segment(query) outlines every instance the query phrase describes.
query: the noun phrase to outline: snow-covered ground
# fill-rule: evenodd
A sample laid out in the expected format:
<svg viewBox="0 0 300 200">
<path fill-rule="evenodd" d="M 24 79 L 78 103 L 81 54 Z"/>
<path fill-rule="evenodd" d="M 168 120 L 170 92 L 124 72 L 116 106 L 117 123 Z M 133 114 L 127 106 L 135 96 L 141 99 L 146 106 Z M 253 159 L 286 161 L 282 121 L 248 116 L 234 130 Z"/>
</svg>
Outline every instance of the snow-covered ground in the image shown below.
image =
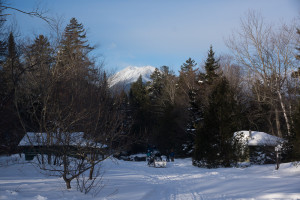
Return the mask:
<svg viewBox="0 0 300 200">
<path fill-rule="evenodd" d="M 158 200 L 163 199 L 167 200 L 212 199 L 300 199 L 300 166 L 296 167 L 291 163 L 282 164 L 278 171 L 274 170 L 275 166 L 271 165 L 252 166 L 247 168 L 230 168 L 208 169 L 198 168 L 191 165 L 191 159 L 178 159 L 173 163 L 168 163 L 167 168 L 156 168 L 148 167 L 145 162 L 118 161 L 109 159 L 103 162 L 102 167 L 104 187 L 97 196 L 93 196 L 92 192 L 86 195 L 76 191 L 76 180 L 72 181 L 72 190 L 67 190 L 63 181 L 61 178 L 45 176 L 39 173 L 31 164 L 27 163 L 12 164 L 12 162 L 8 162 L 6 157 L 0 157 L 0 199 L 42 200 L 63 199 L 71 200 L 90 199 L 135 200 L 133 199 L 148 200 Z"/>
</svg>

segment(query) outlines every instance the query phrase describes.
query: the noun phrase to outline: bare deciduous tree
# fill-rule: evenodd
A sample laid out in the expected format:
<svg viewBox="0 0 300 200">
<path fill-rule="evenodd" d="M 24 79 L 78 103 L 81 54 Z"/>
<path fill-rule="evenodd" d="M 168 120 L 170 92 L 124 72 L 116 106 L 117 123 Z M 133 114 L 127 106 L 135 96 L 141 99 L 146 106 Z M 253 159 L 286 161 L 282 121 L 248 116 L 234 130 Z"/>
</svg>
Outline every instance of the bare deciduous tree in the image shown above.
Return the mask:
<svg viewBox="0 0 300 200">
<path fill-rule="evenodd" d="M 280 119 L 283 116 L 288 136 L 291 132 L 291 120 L 290 122 L 291 113 L 288 112 L 287 108 L 291 102 L 288 102 L 286 97 L 287 93 L 288 78 L 293 70 L 295 69 L 295 50 L 294 46 L 295 38 L 295 26 L 289 26 L 285 24 L 275 28 L 265 23 L 263 17 L 258 13 L 250 10 L 245 19 L 241 19 L 241 24 L 240 31 L 234 34 L 226 41 L 228 46 L 232 51 L 239 64 L 246 69 L 248 73 L 248 77 L 251 82 L 251 86 L 255 93 L 257 102 L 269 104 L 275 116 L 277 135 L 283 137 Z"/>
</svg>

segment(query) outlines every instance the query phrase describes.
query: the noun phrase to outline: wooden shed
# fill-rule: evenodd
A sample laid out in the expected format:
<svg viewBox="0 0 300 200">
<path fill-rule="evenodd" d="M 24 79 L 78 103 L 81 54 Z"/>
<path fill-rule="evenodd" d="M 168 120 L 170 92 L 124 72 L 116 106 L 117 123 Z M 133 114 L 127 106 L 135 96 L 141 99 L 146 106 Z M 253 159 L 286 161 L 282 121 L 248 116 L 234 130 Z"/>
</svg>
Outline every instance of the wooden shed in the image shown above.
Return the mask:
<svg viewBox="0 0 300 200">
<path fill-rule="evenodd" d="M 271 135 L 267 133 L 256 131 L 239 131 L 234 133 L 234 137 L 238 139 L 241 144 L 243 144 L 243 153 L 246 154 L 246 160 L 253 164 L 271 164 L 276 163 L 276 156 L 275 147 L 284 143 L 284 139 Z"/>
</svg>

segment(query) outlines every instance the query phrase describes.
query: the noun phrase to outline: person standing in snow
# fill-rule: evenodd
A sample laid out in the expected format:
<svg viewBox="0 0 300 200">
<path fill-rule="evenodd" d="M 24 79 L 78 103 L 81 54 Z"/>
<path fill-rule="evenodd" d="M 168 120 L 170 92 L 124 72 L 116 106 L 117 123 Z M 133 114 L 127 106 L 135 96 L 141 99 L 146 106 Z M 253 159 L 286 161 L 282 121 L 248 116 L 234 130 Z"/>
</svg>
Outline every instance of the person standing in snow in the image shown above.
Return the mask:
<svg viewBox="0 0 300 200">
<path fill-rule="evenodd" d="M 170 153 L 170 157 L 172 162 L 174 162 L 174 158 L 175 156 L 173 148 Z"/>
<path fill-rule="evenodd" d="M 149 161 L 150 160 L 151 152 L 148 148 L 147 155 L 146 153 L 147 157 L 147 161 Z"/>
</svg>

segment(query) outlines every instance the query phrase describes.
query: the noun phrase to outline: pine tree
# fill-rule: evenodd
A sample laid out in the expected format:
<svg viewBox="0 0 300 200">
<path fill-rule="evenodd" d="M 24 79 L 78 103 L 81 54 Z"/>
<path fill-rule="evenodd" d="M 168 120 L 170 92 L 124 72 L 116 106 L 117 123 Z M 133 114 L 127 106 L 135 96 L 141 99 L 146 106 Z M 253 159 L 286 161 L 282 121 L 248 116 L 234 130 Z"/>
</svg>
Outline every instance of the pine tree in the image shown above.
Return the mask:
<svg viewBox="0 0 300 200">
<path fill-rule="evenodd" d="M 207 58 L 205 63 L 205 67 L 206 73 L 205 78 L 208 83 L 211 84 L 216 77 L 218 77 L 216 71 L 219 67 L 218 61 L 216 60 L 215 59 L 214 54 L 215 54 L 213 50 L 212 46 L 210 46 L 210 50 L 209 50 Z"/>
<path fill-rule="evenodd" d="M 0 9 L 0 70 L 1 70 L 3 63 L 5 59 L 6 48 L 7 44 L 5 36 L 4 36 L 6 32 L 6 26 L 5 28 L 4 24 L 6 20 L 6 15 L 3 14 L 4 9 Z M 3 1 L 1 0 L 0 1 L 0 7 L 4 6 L 3 5 Z"/>
<path fill-rule="evenodd" d="M 143 84 L 142 76 L 140 75 L 136 82 L 134 82 L 131 86 L 129 94 L 130 104 L 135 107 L 140 108 L 142 108 L 146 102 L 147 97 L 146 96 L 147 92 L 146 91 L 146 87 L 144 83 Z"/>
<path fill-rule="evenodd" d="M 20 100 L 23 99 L 18 98 L 18 94 L 20 85 L 21 76 L 23 75 L 24 71 L 23 67 L 20 61 L 20 57 L 14 37 L 13 33 L 11 32 L 7 40 L 7 48 L 5 52 L 4 61 L 1 67 L 0 72 L 0 116 L 2 120 L 0 120 L 0 143 L 3 147 L 7 146 L 9 152 L 9 148 L 15 148 L 21 136 L 20 133 L 22 133 L 22 126 L 20 125 L 18 116 L 16 112 L 16 106 Z"/>
<path fill-rule="evenodd" d="M 6 80 L 9 85 L 8 86 L 9 88 L 16 87 L 17 84 L 20 79 L 20 77 L 24 72 L 20 62 L 19 56 L 16 45 L 13 33 L 11 32 L 9 35 L 8 39 L 7 54 L 5 59 L 5 63 L 3 68 L 3 72 Z"/>
<path fill-rule="evenodd" d="M 153 134 L 151 134 L 153 126 L 152 125 L 153 120 L 152 119 L 152 114 L 150 111 L 149 97 L 146 88 L 146 84 L 143 83 L 142 76 L 140 76 L 137 80 L 136 82 L 132 83 L 129 93 L 129 97 L 130 111 L 133 121 L 131 132 L 132 136 L 139 137 L 137 138 L 141 140 L 137 143 L 132 148 L 133 151 L 137 152 L 143 150 L 140 148 L 144 148 L 146 147 L 146 143 L 149 139 L 149 137 Z"/>
<path fill-rule="evenodd" d="M 175 95 L 175 76 L 172 71 L 170 71 L 168 66 L 161 66 L 160 70 L 156 69 L 151 76 L 151 80 L 147 88 L 148 88 L 150 105 L 149 106 L 152 123 L 153 134 L 152 134 L 150 139 L 153 145 L 157 146 L 162 153 L 167 154 L 172 149 L 180 148 L 182 144 L 182 138 L 179 133 L 180 129 L 178 123 L 178 116 L 176 112 L 175 102 L 173 98 L 176 98 L 172 95 Z"/>
<path fill-rule="evenodd" d="M 33 44 L 28 46 L 27 56 L 26 57 L 26 61 L 27 67 L 32 69 L 27 73 L 27 78 L 31 85 L 31 89 L 39 87 L 41 91 L 45 89 L 44 87 L 48 85 L 47 82 L 49 82 L 51 78 L 50 75 L 54 62 L 54 51 L 51 46 L 47 38 L 48 37 L 46 37 L 42 35 L 38 35 L 40 36 L 36 37 Z"/>
<path fill-rule="evenodd" d="M 86 39 L 86 33 L 84 28 L 82 24 L 78 22 L 75 18 L 72 18 L 69 24 L 65 28 L 59 51 L 57 61 L 57 65 L 59 76 L 70 77 L 71 73 L 75 80 L 85 81 L 95 80 L 95 73 L 96 75 L 94 64 L 90 58 L 89 53 L 94 49 L 88 43 Z"/>
<path fill-rule="evenodd" d="M 27 124 L 29 131 L 42 131 L 38 124 L 42 124 L 36 121 L 37 117 L 30 116 L 33 111 L 40 116 L 42 111 L 41 109 L 43 102 L 43 97 L 50 89 L 51 82 L 53 79 L 51 72 L 52 68 L 54 64 L 54 51 L 46 37 L 42 35 L 38 35 L 35 39 L 32 44 L 29 45 L 23 50 L 24 54 L 24 66 L 26 70 L 22 79 L 21 82 L 23 88 L 20 93 L 22 100 L 22 109 L 27 111 L 26 112 L 25 116 L 22 116 L 22 121 Z"/>
<path fill-rule="evenodd" d="M 234 148 L 232 141 L 233 134 L 237 129 L 238 131 L 240 126 L 239 121 L 240 116 L 239 113 L 239 108 L 237 103 L 231 90 L 227 80 L 223 78 L 218 79 L 209 97 L 210 101 L 207 109 L 204 114 L 204 121 L 198 125 L 197 130 L 196 142 L 194 155 L 193 160 L 194 158 L 193 164 L 199 166 L 212 167 L 216 167 L 223 166 L 228 167 L 238 159 L 235 157 Z"/>
<path fill-rule="evenodd" d="M 194 67 L 198 64 L 192 59 L 190 57 L 185 63 L 184 62 L 182 66 L 181 64 L 181 73 L 185 74 L 186 73 L 190 73 L 188 72 L 194 71 Z"/>
<path fill-rule="evenodd" d="M 162 95 L 163 85 L 162 74 L 159 69 L 156 68 L 154 72 L 150 75 L 151 82 L 147 85 L 149 85 L 148 91 L 149 91 L 150 100 L 154 103 L 157 104 L 159 104 L 160 96 Z"/>
<path fill-rule="evenodd" d="M 201 105 L 200 100 L 201 99 L 200 94 L 200 85 L 198 71 L 195 61 L 190 58 L 181 66 L 181 70 L 180 72 L 178 86 L 179 84 L 178 92 L 179 102 L 185 111 L 184 110 L 185 115 L 182 116 L 185 124 L 185 134 L 186 132 L 185 145 L 189 146 L 186 148 L 187 152 L 190 152 L 193 145 L 194 137 L 196 134 L 196 125 L 202 117 L 202 114 L 200 109 Z"/>
</svg>

